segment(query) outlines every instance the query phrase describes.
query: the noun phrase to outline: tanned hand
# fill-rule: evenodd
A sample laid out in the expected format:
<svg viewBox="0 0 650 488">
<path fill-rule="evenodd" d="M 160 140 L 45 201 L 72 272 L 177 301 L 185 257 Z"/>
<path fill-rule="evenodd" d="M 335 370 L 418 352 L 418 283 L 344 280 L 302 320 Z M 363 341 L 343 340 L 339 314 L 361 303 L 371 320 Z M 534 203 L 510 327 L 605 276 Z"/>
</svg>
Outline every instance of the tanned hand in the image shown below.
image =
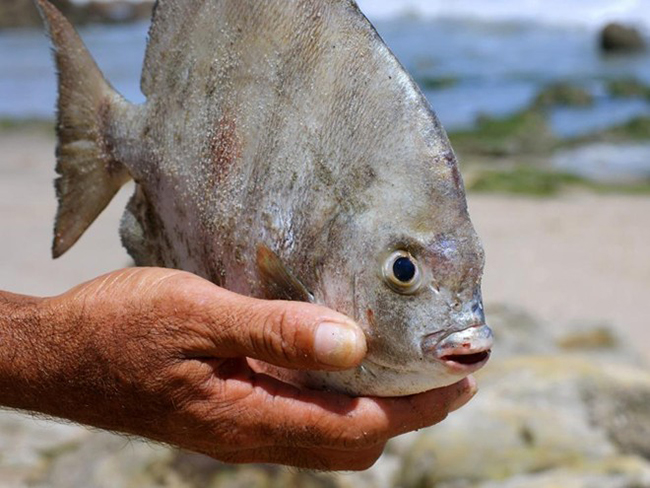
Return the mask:
<svg viewBox="0 0 650 488">
<path fill-rule="evenodd" d="M 135 268 L 111 273 L 56 297 L 40 299 L 0 293 L 0 405 L 45 414 L 105 429 L 144 437 L 202 453 L 230 463 L 262 462 L 329 470 L 363 470 L 375 463 L 391 437 L 440 422 L 448 413 L 465 404 L 476 392 L 475 382 L 470 378 L 450 387 L 404 398 L 354 398 L 340 394 L 299 389 L 252 370 L 246 358 L 252 358 L 288 368 L 338 370 L 358 366 L 367 351 L 363 332 L 349 319 L 328 309 L 305 303 L 256 300 L 231 293 L 193 275 L 183 272 L 152 268 Z"/>
</svg>

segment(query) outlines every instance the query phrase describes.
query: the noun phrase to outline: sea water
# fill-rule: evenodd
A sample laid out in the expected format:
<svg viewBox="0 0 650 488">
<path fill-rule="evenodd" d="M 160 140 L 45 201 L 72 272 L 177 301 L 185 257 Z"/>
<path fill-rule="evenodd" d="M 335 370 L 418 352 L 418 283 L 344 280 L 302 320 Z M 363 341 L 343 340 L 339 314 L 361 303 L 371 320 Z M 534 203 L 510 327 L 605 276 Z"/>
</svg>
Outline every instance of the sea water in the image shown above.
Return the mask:
<svg viewBox="0 0 650 488">
<path fill-rule="evenodd" d="M 551 128 L 561 137 L 573 137 L 623 123 L 634 117 L 650 114 L 650 102 L 642 99 L 613 99 L 605 88 L 609 80 L 634 78 L 650 86 L 650 51 L 637 55 L 605 56 L 598 49 L 598 30 L 609 21 L 624 21 L 637 26 L 650 41 L 650 0 L 358 0 L 359 5 L 375 24 L 379 32 L 413 77 L 422 84 L 423 90 L 447 130 L 471 127 L 480 115 L 503 116 L 525 108 L 545 86 L 557 82 L 569 82 L 586 88 L 595 95 L 595 105 L 585 108 L 558 108 L 550 113 Z M 56 97 L 56 82 L 47 40 L 40 29 L 0 31 L 0 118 L 52 118 Z M 136 103 L 144 102 L 139 86 L 148 25 L 140 23 L 131 25 L 82 27 L 80 33 L 108 79 L 126 98 Z M 433 81 L 437 88 L 425 88 Z"/>
</svg>

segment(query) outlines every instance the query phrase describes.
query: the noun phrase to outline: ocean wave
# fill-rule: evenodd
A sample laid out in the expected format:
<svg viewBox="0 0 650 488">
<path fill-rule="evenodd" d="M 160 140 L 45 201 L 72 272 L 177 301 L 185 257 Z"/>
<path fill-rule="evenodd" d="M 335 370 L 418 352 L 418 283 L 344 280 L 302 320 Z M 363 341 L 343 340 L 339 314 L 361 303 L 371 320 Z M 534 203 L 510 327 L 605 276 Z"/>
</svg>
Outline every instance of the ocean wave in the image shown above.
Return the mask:
<svg viewBox="0 0 650 488">
<path fill-rule="evenodd" d="M 528 21 L 554 25 L 599 28 L 611 21 L 620 21 L 638 26 L 650 32 L 650 0 L 477 0 L 356 0 L 361 8 L 371 19 L 383 19 L 402 16 L 406 14 L 432 18 L 447 17 L 473 19 L 484 21 Z"/>
</svg>

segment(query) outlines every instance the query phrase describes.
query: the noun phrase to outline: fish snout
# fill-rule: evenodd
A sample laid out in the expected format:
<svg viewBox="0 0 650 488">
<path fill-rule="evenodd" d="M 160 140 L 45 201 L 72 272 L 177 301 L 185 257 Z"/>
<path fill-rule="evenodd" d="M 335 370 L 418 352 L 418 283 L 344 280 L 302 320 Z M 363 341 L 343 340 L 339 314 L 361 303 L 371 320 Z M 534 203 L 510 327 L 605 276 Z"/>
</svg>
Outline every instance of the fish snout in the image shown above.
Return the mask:
<svg viewBox="0 0 650 488">
<path fill-rule="evenodd" d="M 454 332 L 439 340 L 433 336 L 429 336 L 423 340 L 423 351 L 427 357 L 433 356 L 434 359 L 443 363 L 453 372 L 470 374 L 485 365 L 490 356 L 493 343 L 493 333 L 487 324 L 479 324 L 460 331 Z"/>
</svg>

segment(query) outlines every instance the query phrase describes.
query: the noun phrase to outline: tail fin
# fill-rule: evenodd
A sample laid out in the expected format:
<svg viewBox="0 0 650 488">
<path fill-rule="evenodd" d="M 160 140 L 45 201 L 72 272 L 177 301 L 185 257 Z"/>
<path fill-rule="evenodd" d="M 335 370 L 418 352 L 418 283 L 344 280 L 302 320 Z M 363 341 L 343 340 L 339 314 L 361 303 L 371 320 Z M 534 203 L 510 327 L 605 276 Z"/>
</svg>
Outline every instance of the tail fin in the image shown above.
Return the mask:
<svg viewBox="0 0 650 488">
<path fill-rule="evenodd" d="M 46 0 L 35 0 L 38 6 L 53 44 L 53 50 L 58 72 L 59 95 L 58 99 L 57 132 L 58 139 L 56 172 L 59 176 L 55 183 L 59 206 L 56 218 L 52 251 L 54 259 L 60 256 L 73 245 L 110 202 L 113 197 L 130 176 L 125 166 L 115 159 L 111 149 L 111 142 L 107 132 L 111 111 L 114 106 L 126 103 L 104 78 L 101 72 L 72 26 L 55 7 Z"/>
</svg>

